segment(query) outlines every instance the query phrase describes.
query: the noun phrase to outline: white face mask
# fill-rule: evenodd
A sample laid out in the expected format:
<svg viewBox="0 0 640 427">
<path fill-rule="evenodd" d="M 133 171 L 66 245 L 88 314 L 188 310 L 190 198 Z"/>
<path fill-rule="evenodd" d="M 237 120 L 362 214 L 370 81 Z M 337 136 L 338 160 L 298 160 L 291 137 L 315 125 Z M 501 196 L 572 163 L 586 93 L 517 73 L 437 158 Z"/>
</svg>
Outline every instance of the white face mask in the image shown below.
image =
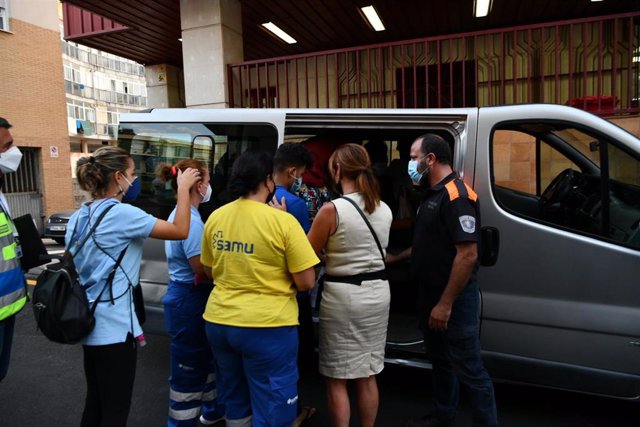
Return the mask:
<svg viewBox="0 0 640 427">
<path fill-rule="evenodd" d="M 15 172 L 18 168 L 22 158 L 22 154 L 20 150 L 15 146 L 13 146 L 5 152 L 0 153 L 0 170 L 4 173 L 8 173 Z"/>
<path fill-rule="evenodd" d="M 207 184 L 207 188 L 204 195 L 201 192 L 200 195 L 202 196 L 202 200 L 201 203 L 205 203 L 209 202 L 212 194 L 212 189 L 210 185 L 211 184 Z"/>
</svg>

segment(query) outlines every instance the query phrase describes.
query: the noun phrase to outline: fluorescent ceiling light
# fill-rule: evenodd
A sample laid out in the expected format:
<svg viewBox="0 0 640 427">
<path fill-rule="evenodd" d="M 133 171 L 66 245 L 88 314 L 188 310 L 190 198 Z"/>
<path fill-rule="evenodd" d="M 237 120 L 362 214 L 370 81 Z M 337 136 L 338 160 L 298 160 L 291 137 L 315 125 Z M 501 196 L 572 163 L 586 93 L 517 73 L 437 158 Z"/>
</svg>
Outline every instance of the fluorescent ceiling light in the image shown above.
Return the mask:
<svg viewBox="0 0 640 427">
<path fill-rule="evenodd" d="M 492 0 L 474 0 L 474 13 L 475 17 L 484 17 L 488 15 L 488 14 L 491 9 L 492 4 Z"/>
<path fill-rule="evenodd" d="M 374 7 L 371 4 L 370 6 L 362 7 L 361 10 L 371 26 L 375 31 L 384 31 L 385 28 L 381 20 Z"/>
<path fill-rule="evenodd" d="M 593 2 L 599 2 L 604 0 L 590 0 Z"/>
<path fill-rule="evenodd" d="M 293 44 L 298 42 L 297 41 L 287 33 L 271 22 L 267 22 L 267 23 L 260 24 L 266 29 L 284 41 L 289 44 Z"/>
</svg>

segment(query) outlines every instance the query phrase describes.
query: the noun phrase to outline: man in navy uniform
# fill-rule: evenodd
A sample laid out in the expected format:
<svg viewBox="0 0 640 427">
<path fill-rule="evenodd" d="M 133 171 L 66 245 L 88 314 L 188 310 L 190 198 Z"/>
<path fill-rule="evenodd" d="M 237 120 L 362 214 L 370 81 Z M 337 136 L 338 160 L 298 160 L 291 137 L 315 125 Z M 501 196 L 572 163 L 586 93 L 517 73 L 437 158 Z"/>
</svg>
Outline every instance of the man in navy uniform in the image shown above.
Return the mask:
<svg viewBox="0 0 640 427">
<path fill-rule="evenodd" d="M 433 366 L 432 374 L 434 409 L 428 416 L 408 422 L 408 426 L 446 427 L 455 425 L 455 415 L 458 404 L 460 382 L 465 386 L 471 399 L 473 426 L 497 426 L 497 415 L 492 382 L 480 356 L 479 325 L 479 290 L 476 275 L 478 268 L 478 245 L 480 237 L 480 214 L 478 198 L 474 191 L 458 177 L 452 168 L 452 156 L 449 144 L 441 137 L 435 134 L 427 134 L 417 138 L 411 146 L 408 173 L 414 183 L 425 187 L 426 195 L 417 212 L 412 247 L 397 256 L 390 257 L 389 261 L 410 257 L 414 277 L 419 285 L 420 326 L 424 334 L 426 351 Z"/>
</svg>

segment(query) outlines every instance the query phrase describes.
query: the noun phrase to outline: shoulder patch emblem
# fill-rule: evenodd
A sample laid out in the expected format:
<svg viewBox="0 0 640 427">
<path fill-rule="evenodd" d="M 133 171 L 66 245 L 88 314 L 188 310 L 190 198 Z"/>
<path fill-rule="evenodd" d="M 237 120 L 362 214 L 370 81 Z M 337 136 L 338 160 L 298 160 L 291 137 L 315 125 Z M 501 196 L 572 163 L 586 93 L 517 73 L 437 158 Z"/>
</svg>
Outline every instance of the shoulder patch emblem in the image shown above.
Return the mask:
<svg viewBox="0 0 640 427">
<path fill-rule="evenodd" d="M 467 233 L 474 233 L 475 229 L 476 221 L 474 217 L 469 215 L 464 215 L 459 217 L 459 221 L 463 230 Z"/>
</svg>

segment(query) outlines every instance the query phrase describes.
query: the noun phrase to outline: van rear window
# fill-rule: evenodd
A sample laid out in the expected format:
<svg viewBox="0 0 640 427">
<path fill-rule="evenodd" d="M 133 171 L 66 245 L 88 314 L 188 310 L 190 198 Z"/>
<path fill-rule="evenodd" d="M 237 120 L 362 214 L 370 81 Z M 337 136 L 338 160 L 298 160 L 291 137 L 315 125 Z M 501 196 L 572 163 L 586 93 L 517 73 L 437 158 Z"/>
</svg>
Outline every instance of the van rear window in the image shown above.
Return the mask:
<svg viewBox="0 0 640 427">
<path fill-rule="evenodd" d="M 236 158 L 245 151 L 266 151 L 273 154 L 277 146 L 278 136 L 276 128 L 270 124 L 162 123 L 120 123 L 118 135 L 118 145 L 130 153 L 134 161 L 136 174 L 141 181 L 142 190 L 138 198 L 133 204 L 159 218 L 167 218 L 175 206 L 175 196 L 170 185 L 162 182 L 156 174 L 158 167 L 166 163 L 172 165 L 183 159 L 190 158 L 201 160 L 207 165 L 211 178 L 212 196 L 210 202 L 201 205 L 201 213 L 204 220 L 218 207 L 230 201 L 227 191 L 227 184 L 232 166 Z"/>
</svg>

